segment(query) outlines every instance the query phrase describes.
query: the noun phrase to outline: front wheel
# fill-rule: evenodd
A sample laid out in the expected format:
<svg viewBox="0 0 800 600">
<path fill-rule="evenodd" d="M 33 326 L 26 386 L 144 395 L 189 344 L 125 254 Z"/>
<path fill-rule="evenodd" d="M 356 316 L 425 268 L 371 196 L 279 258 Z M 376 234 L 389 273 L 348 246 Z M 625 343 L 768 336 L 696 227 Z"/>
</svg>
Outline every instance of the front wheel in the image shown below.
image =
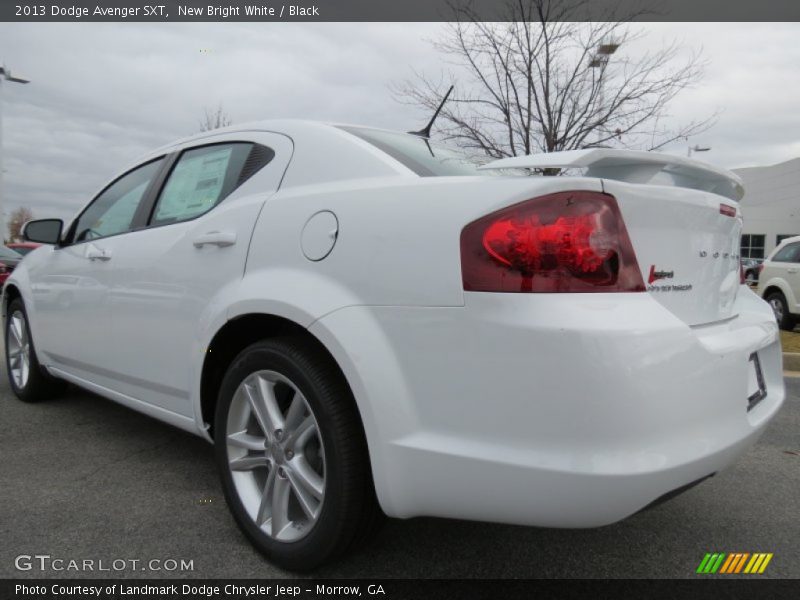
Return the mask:
<svg viewBox="0 0 800 600">
<path fill-rule="evenodd" d="M 5 332 L 6 367 L 11 388 L 18 398 L 26 402 L 34 402 L 50 398 L 62 391 L 65 383 L 47 374 L 39 363 L 30 331 L 27 314 L 24 304 L 20 298 L 15 298 L 8 307 Z"/>
<path fill-rule="evenodd" d="M 239 526 L 255 546 L 278 566 L 295 570 L 312 569 L 346 550 L 354 540 L 362 538 L 364 529 L 373 525 L 378 508 L 371 477 L 366 444 L 352 395 L 338 370 L 323 352 L 311 347 L 303 339 L 283 338 L 256 343 L 244 350 L 229 367 L 221 386 L 215 418 L 216 457 L 227 502 Z"/>
</svg>

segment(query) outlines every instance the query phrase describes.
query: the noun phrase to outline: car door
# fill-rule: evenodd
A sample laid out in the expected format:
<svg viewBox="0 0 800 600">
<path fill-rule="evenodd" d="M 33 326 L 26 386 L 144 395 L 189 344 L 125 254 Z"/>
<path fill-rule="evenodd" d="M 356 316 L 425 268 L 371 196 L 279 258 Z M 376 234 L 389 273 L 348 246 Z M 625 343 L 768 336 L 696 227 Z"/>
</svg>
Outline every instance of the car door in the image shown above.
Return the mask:
<svg viewBox="0 0 800 600">
<path fill-rule="evenodd" d="M 277 190 L 291 155 L 293 143 L 282 134 L 251 134 L 246 140 L 232 134 L 211 137 L 202 145 L 181 148 L 172 158 L 168 173 L 160 190 L 153 198 L 147 227 L 130 235 L 110 240 L 117 277 L 111 291 L 111 335 L 116 342 L 110 349 L 119 376 L 116 390 L 183 416 L 194 416 L 190 400 L 191 379 L 190 366 L 205 349 L 200 347 L 199 333 L 203 319 L 213 311 L 212 300 L 226 288 L 243 277 L 249 242 L 258 215 L 266 199 Z"/>
<path fill-rule="evenodd" d="M 32 291 L 33 314 L 36 321 L 37 348 L 42 354 L 43 361 L 74 375 L 101 385 L 109 383 L 108 370 L 113 367 L 107 347 L 115 342 L 108 335 L 110 328 L 109 292 L 113 275 L 113 264 L 104 248 L 110 240 L 129 234 L 137 226 L 137 218 L 164 162 L 162 157 L 136 167 L 115 180 L 96 196 L 74 221 L 61 245 L 47 249 L 48 255 L 31 263 L 29 269 Z"/>
</svg>

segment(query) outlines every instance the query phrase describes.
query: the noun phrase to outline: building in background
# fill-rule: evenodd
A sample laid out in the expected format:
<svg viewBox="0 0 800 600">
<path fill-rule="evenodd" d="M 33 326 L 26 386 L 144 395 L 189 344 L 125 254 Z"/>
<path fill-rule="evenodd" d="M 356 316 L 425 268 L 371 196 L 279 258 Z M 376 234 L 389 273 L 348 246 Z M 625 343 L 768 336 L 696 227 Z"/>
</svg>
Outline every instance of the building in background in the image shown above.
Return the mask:
<svg viewBox="0 0 800 600">
<path fill-rule="evenodd" d="M 800 157 L 771 166 L 742 168 L 733 170 L 744 180 L 745 195 L 740 203 L 744 221 L 740 255 L 745 258 L 764 258 L 785 238 L 800 234 Z"/>
</svg>

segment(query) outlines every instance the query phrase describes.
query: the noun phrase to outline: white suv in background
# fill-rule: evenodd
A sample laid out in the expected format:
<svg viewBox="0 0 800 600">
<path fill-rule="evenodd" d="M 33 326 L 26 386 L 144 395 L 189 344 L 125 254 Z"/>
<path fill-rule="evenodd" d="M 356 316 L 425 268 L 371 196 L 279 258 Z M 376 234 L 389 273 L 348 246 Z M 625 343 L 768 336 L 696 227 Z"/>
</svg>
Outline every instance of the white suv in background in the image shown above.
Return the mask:
<svg viewBox="0 0 800 600">
<path fill-rule="evenodd" d="M 759 276 L 758 294 L 770 304 L 774 312 L 780 328 L 788 331 L 792 331 L 800 318 L 800 235 L 783 240 L 767 258 L 762 265 L 762 270 Z"/>
</svg>

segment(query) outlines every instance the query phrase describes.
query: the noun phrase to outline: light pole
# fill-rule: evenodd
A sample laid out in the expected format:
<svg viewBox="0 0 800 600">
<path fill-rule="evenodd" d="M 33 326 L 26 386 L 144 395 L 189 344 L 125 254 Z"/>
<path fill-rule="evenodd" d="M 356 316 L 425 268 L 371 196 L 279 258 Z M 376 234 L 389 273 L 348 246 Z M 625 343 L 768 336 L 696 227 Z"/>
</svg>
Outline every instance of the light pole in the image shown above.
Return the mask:
<svg viewBox="0 0 800 600">
<path fill-rule="evenodd" d="M 706 152 L 711 150 L 711 147 L 701 147 L 698 145 L 693 146 L 695 147 L 689 146 L 687 152 L 687 156 L 690 157 L 692 156 L 692 152 Z"/>
<path fill-rule="evenodd" d="M 594 69 L 599 69 L 598 84 L 598 109 L 602 111 L 602 106 L 604 98 L 603 89 L 604 78 L 605 71 L 611 56 L 619 49 L 620 44 L 612 41 L 599 44 L 594 55 L 590 61 L 589 66 Z M 602 134 L 599 130 L 599 122 L 598 124 L 598 144 L 602 139 Z"/>
<path fill-rule="evenodd" d="M 4 65 L 0 67 L 0 243 L 4 242 L 6 234 L 5 217 L 3 206 L 4 202 L 3 185 L 3 128 L 2 130 L 3 116 L 2 112 L 3 104 L 3 82 L 6 81 L 23 84 L 29 83 L 29 80 L 19 77 L 13 76 L 7 67 Z"/>
</svg>

